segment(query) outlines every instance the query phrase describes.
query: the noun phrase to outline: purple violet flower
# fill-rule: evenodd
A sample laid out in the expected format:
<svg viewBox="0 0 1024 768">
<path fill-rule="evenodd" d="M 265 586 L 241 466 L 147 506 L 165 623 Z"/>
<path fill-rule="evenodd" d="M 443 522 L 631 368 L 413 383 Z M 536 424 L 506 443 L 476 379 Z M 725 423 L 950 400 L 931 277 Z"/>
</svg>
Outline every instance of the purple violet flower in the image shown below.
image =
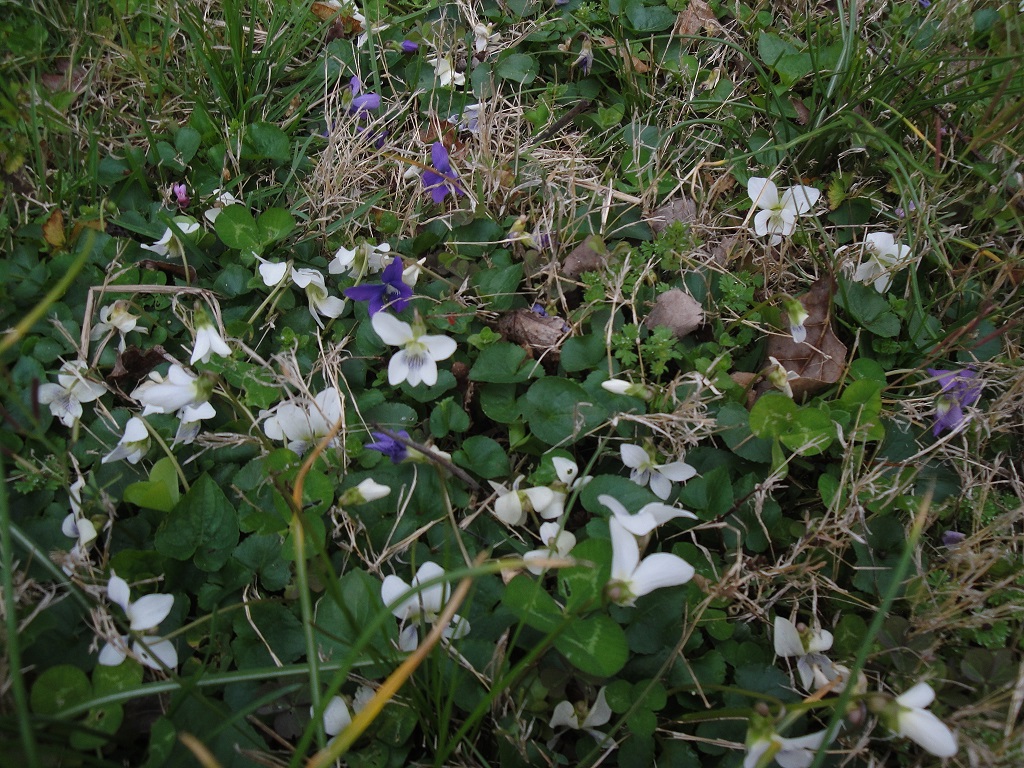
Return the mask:
<svg viewBox="0 0 1024 768">
<path fill-rule="evenodd" d="M 956 531 L 950 530 L 943 533 L 942 540 L 943 545 L 951 549 L 955 548 L 966 539 L 966 534 Z"/>
<path fill-rule="evenodd" d="M 941 388 L 936 404 L 936 411 L 933 435 L 937 437 L 943 430 L 954 430 L 966 419 L 963 408 L 973 406 L 980 398 L 983 386 L 975 380 L 977 372 L 970 369 L 955 370 L 929 369 L 928 373 L 937 378 Z"/>
<path fill-rule="evenodd" d="M 178 206 L 184 208 L 189 205 L 190 199 L 187 192 L 187 186 L 183 183 L 173 183 L 171 186 L 171 192 L 175 196 Z"/>
<path fill-rule="evenodd" d="M 402 280 L 404 266 L 401 258 L 396 256 L 390 264 L 381 272 L 382 284 L 362 284 L 347 289 L 343 292 L 345 296 L 356 301 L 369 301 L 368 309 L 371 317 L 384 308 L 390 309 L 397 313 L 403 311 L 408 305 L 413 294 L 413 289 Z"/>
<path fill-rule="evenodd" d="M 404 53 L 414 53 L 419 50 L 419 45 L 417 43 L 407 39 L 402 41 L 400 45 L 401 49 Z"/>
<path fill-rule="evenodd" d="M 426 192 L 430 192 L 433 201 L 438 204 L 442 203 L 449 193 L 454 197 L 463 196 L 467 193 L 456 181 L 457 175 L 451 167 L 448 153 L 444 146 L 441 142 L 434 142 L 431 149 L 431 157 L 434 169 L 423 170 L 422 178 Z"/>
<path fill-rule="evenodd" d="M 371 433 L 375 441 L 364 446 L 366 449 L 380 452 L 389 458 L 393 464 L 399 464 L 407 458 L 408 451 L 404 443 L 386 434 L 375 431 Z M 409 440 L 409 434 L 404 431 L 398 431 L 394 434 Z"/>
<path fill-rule="evenodd" d="M 361 81 L 357 76 L 353 76 L 350 80 L 350 86 L 352 98 L 349 107 L 349 112 L 358 116 L 363 117 L 368 113 L 379 109 L 381 104 L 381 96 L 375 93 L 371 93 L 361 94 Z"/>
</svg>

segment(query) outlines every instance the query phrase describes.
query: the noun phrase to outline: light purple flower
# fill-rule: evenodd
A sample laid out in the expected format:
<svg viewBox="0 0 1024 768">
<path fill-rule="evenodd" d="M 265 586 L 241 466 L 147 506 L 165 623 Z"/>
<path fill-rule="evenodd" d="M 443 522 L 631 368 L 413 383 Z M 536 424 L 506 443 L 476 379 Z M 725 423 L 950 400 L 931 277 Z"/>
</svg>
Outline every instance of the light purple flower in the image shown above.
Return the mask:
<svg viewBox="0 0 1024 768">
<path fill-rule="evenodd" d="M 352 300 L 369 302 L 369 313 L 371 317 L 383 309 L 387 308 L 398 313 L 406 309 L 413 294 L 413 289 L 403 281 L 404 266 L 401 258 L 396 256 L 391 263 L 384 270 L 381 276 L 383 282 L 379 284 L 363 284 L 346 289 L 343 294 Z"/>
<path fill-rule="evenodd" d="M 401 49 L 404 53 L 414 53 L 419 50 L 419 45 L 415 42 L 407 39 L 402 41 L 400 45 Z"/>
<path fill-rule="evenodd" d="M 175 197 L 179 207 L 183 208 L 189 205 L 190 199 L 187 192 L 187 186 L 183 183 L 173 183 L 170 190 Z"/>
<path fill-rule="evenodd" d="M 458 177 L 455 171 L 451 167 L 448 153 L 442 142 L 434 142 L 431 149 L 432 169 L 424 170 L 422 176 L 425 190 L 430 193 L 433 201 L 438 204 L 442 203 L 447 195 L 451 194 L 453 197 L 464 196 L 467 192 L 455 181 Z"/>
<path fill-rule="evenodd" d="M 976 381 L 977 372 L 970 369 L 954 370 L 946 370 L 929 368 L 927 372 L 938 379 L 941 389 L 937 400 L 935 421 L 932 434 L 937 437 L 943 430 L 954 430 L 966 419 L 963 408 L 973 406 L 981 398 L 982 384 Z"/>
<path fill-rule="evenodd" d="M 365 117 L 369 112 L 379 110 L 381 103 L 381 98 L 379 94 L 371 93 L 361 94 L 361 81 L 359 77 L 354 76 L 350 79 L 351 101 L 349 107 L 349 112 L 358 116 Z"/>
</svg>

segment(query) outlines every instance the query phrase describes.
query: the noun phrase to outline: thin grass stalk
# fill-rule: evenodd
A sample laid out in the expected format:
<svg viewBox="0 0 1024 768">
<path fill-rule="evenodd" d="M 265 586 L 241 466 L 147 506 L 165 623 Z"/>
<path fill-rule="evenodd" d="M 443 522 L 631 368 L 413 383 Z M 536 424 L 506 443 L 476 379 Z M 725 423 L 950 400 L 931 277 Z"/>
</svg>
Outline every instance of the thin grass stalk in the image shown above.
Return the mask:
<svg viewBox="0 0 1024 768">
<path fill-rule="evenodd" d="M 27 692 L 21 669 L 21 653 L 13 574 L 14 563 L 11 536 L 11 522 L 8 502 L 6 470 L 2 453 L 0 453 L 0 535 L 0 561 L 2 561 L 2 581 L 4 596 L 6 643 L 10 677 L 17 715 L 19 735 L 27 764 L 34 767 L 39 764 L 36 741 L 32 729 Z"/>
</svg>

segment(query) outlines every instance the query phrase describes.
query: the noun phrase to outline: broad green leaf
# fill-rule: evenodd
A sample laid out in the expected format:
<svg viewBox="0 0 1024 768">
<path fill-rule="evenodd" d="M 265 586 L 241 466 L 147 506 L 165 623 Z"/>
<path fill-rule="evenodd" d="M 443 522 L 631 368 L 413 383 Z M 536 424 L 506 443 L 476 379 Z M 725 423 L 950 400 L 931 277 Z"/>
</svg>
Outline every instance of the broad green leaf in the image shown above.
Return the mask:
<svg viewBox="0 0 1024 768">
<path fill-rule="evenodd" d="M 794 422 L 799 408 L 791 399 L 780 393 L 773 393 L 769 392 L 758 399 L 751 410 L 749 419 L 751 432 L 757 437 L 769 439 L 778 438 L 790 431 Z"/>
<path fill-rule="evenodd" d="M 513 53 L 501 59 L 495 68 L 495 72 L 501 79 L 513 81 L 526 86 L 535 79 L 537 72 L 537 63 L 534 57 L 520 53 Z"/>
<path fill-rule="evenodd" d="M 315 624 L 318 648 L 323 656 L 335 662 L 350 659 L 354 645 L 364 630 L 385 607 L 380 596 L 381 582 L 362 569 L 355 568 L 342 575 L 339 584 L 340 591 L 344 598 L 343 604 L 337 604 L 329 592 L 317 602 L 315 614 Z M 397 621 L 386 621 L 379 637 L 369 648 L 381 649 L 390 647 L 391 641 L 397 639 Z M 372 650 L 364 649 L 361 658 L 367 658 L 373 655 Z"/>
<path fill-rule="evenodd" d="M 280 128 L 273 124 L 264 122 L 258 122 L 249 125 L 244 135 L 242 156 L 245 160 L 266 159 L 281 163 L 287 162 L 291 158 L 291 154 L 288 137 Z"/>
<path fill-rule="evenodd" d="M 221 241 L 229 248 L 246 251 L 258 251 L 260 247 L 260 232 L 255 219 L 245 206 L 238 204 L 234 204 L 223 209 L 216 219 L 214 228 Z"/>
<path fill-rule="evenodd" d="M 196 154 L 200 145 L 201 139 L 200 133 L 196 129 L 186 126 L 178 130 L 175 136 L 175 148 L 182 162 L 188 164 Z"/>
<path fill-rule="evenodd" d="M 537 369 L 543 374 L 543 369 L 533 360 L 523 362 L 527 352 L 521 347 L 508 342 L 496 342 L 486 347 L 481 351 L 469 373 L 470 381 L 497 383 L 517 383 L 527 380 Z"/>
<path fill-rule="evenodd" d="M 61 664 L 46 669 L 35 681 L 32 687 L 30 697 L 30 705 L 33 712 L 39 715 L 50 716 L 56 715 L 68 708 L 88 700 L 91 695 L 91 685 L 85 673 L 77 667 Z"/>
<path fill-rule="evenodd" d="M 453 398 L 449 397 L 438 403 L 432 410 L 429 423 L 432 436 L 439 439 L 445 437 L 453 431 L 459 433 L 464 432 L 470 426 L 470 420 L 468 415 L 459 405 L 455 403 Z"/>
<path fill-rule="evenodd" d="M 461 448 L 453 453 L 453 461 L 458 465 L 488 479 L 508 477 L 510 471 L 508 458 L 504 450 L 498 442 L 489 437 L 481 435 L 474 435 L 464 441 Z"/>
<path fill-rule="evenodd" d="M 779 437 L 781 443 L 791 450 L 801 455 L 808 456 L 818 455 L 827 449 L 836 436 L 836 427 L 829 415 L 825 412 L 816 408 L 805 406 L 799 410 L 788 432 Z"/>
<path fill-rule="evenodd" d="M 238 541 L 239 532 L 235 516 L 234 506 L 217 483 L 204 473 L 194 483 L 188 492 L 167 516 L 156 532 L 154 542 L 157 551 L 166 556 L 179 560 L 194 559 L 196 567 L 207 572 L 217 571 L 226 562 Z"/>
<path fill-rule="evenodd" d="M 718 412 L 717 421 L 722 439 L 733 453 L 747 460 L 764 463 L 770 462 L 771 456 L 771 444 L 769 440 L 763 438 L 755 437 L 750 428 L 750 414 L 747 409 L 737 403 L 725 403 Z"/>
<path fill-rule="evenodd" d="M 164 457 L 155 462 L 150 472 L 149 481 L 139 481 L 128 486 L 124 492 L 124 500 L 137 506 L 164 512 L 170 512 L 177 503 L 180 497 L 177 472 L 174 461 L 169 457 Z"/>
<path fill-rule="evenodd" d="M 119 704 L 110 704 L 90 709 L 80 725 L 89 731 L 77 730 L 70 735 L 69 742 L 73 748 L 84 751 L 98 749 L 108 742 L 111 736 L 119 730 L 124 718 L 123 707 Z"/>
<path fill-rule="evenodd" d="M 295 229 L 295 220 L 289 211 L 281 208 L 269 208 L 260 215 L 257 221 L 260 242 L 265 246 L 284 239 Z"/>
<path fill-rule="evenodd" d="M 625 13 L 630 25 L 635 31 L 641 33 L 658 32 L 668 29 L 675 23 L 677 15 L 665 5 L 647 6 L 639 0 L 629 0 L 625 6 Z"/>
<path fill-rule="evenodd" d="M 502 597 L 502 605 L 510 610 L 516 617 L 529 626 L 540 631 L 550 633 L 558 630 L 564 621 L 563 611 L 544 588 L 541 582 L 522 574 L 517 576 L 507 585 Z"/>
<path fill-rule="evenodd" d="M 592 404 L 585 390 L 577 383 L 557 377 L 545 377 L 534 383 L 520 401 L 522 412 L 532 434 L 540 440 L 550 445 L 574 443 L 604 418 L 603 411 Z"/>
<path fill-rule="evenodd" d="M 586 618 L 573 620 L 555 640 L 555 646 L 572 665 L 584 673 L 600 677 L 609 677 L 620 671 L 628 659 L 629 653 L 625 634 L 621 627 L 607 615 L 597 615 Z"/>
</svg>

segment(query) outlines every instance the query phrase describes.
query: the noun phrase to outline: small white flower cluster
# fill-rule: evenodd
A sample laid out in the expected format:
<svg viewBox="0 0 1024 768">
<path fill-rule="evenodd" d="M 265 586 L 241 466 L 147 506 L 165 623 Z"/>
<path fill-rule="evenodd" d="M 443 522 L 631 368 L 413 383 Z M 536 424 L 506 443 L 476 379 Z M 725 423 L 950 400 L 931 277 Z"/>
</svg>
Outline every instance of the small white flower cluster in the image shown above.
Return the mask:
<svg viewBox="0 0 1024 768">
<path fill-rule="evenodd" d="M 956 736 L 942 721 L 927 709 L 936 696 L 929 683 L 919 682 L 904 693 L 894 698 L 881 694 L 867 696 L 865 700 L 869 709 L 894 733 L 910 739 L 935 756 L 945 758 L 954 756 L 958 749 Z M 774 623 L 774 645 L 777 656 L 797 659 L 797 670 L 802 686 L 818 698 L 828 692 L 841 692 L 849 685 L 850 670 L 844 666 L 832 663 L 824 653 L 832 647 L 833 635 L 827 631 L 798 624 L 778 616 Z M 781 712 L 777 718 L 771 716 L 765 705 L 759 705 L 750 719 L 747 736 L 744 768 L 764 768 L 774 761 L 784 768 L 807 768 L 813 761 L 816 752 L 826 743 L 830 733 L 824 730 L 794 738 L 783 737 L 777 732 L 795 722 L 796 716 Z M 864 697 L 868 685 L 862 673 L 855 682 L 855 692 Z"/>
<path fill-rule="evenodd" d="M 769 244 L 776 245 L 795 231 L 797 219 L 810 213 L 821 196 L 820 190 L 806 185 L 796 185 L 785 190 L 781 195 L 775 183 L 765 177 L 750 177 L 747 183 L 747 194 L 757 211 L 754 217 L 754 231 L 759 236 L 769 235 Z M 897 243 L 893 234 L 888 232 L 874 232 L 866 235 L 858 253 L 859 262 L 853 270 L 853 280 L 863 283 L 873 283 L 878 293 L 885 293 L 891 285 L 894 272 L 917 263 L 909 246 Z M 800 310 L 789 304 L 787 308 L 795 342 L 803 342 L 803 318 L 797 316 Z M 835 250 L 836 257 L 849 250 L 851 246 L 843 246 Z"/>
</svg>

